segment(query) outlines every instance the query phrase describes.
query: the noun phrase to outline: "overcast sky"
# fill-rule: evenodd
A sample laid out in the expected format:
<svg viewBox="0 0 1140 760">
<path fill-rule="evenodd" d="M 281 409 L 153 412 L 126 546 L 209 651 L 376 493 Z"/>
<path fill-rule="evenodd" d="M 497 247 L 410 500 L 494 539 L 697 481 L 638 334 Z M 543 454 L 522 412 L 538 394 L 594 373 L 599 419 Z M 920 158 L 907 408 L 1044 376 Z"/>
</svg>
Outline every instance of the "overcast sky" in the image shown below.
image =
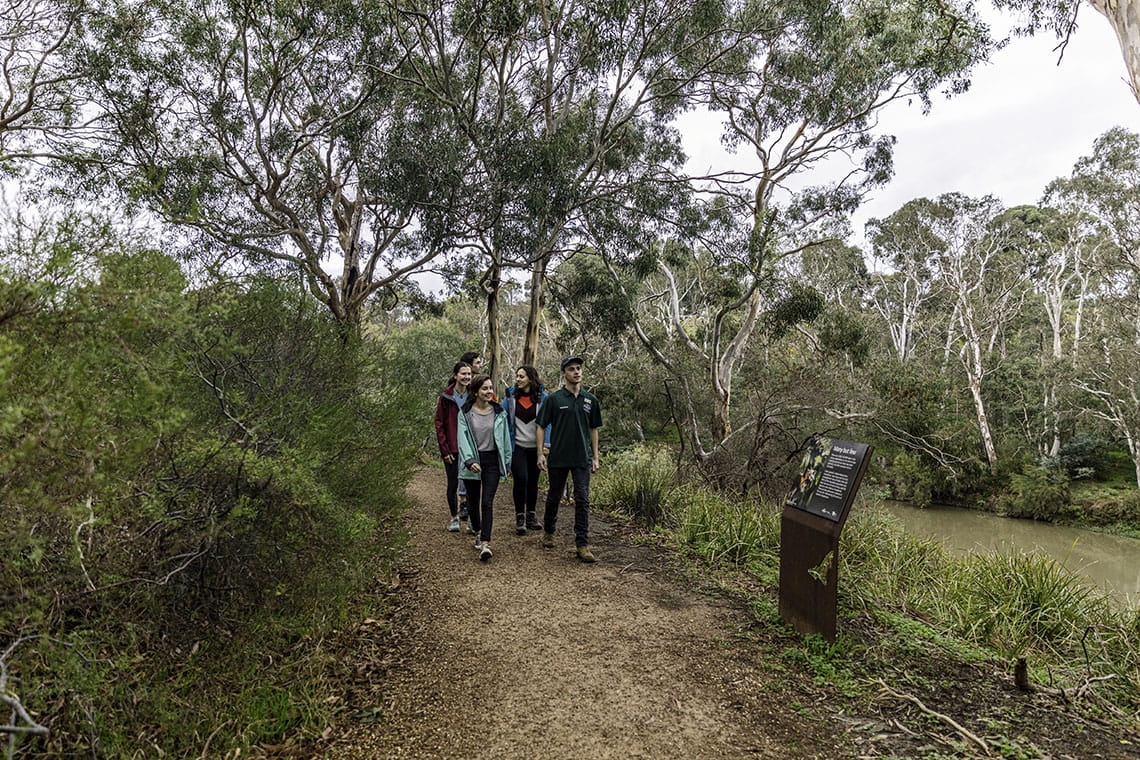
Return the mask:
<svg viewBox="0 0 1140 760">
<path fill-rule="evenodd" d="M 1079 17 L 1079 28 L 1071 39 L 1058 66 L 1057 40 L 1050 34 L 1013 41 L 973 74 L 970 91 L 950 100 L 936 100 L 930 114 L 923 115 L 918 105 L 896 104 L 885 112 L 878 131 L 896 136 L 895 177 L 887 187 L 880 189 L 855 217 L 853 242 L 861 242 L 865 220 L 888 215 L 911 199 L 956 191 L 972 196 L 997 195 L 1007 206 L 1037 202 L 1049 180 L 1069 174 L 1077 158 L 1091 153 L 1094 140 L 1114 125 L 1140 131 L 1140 109 L 1127 84 L 1125 67 L 1114 32 L 1105 17 L 1085 5 Z M 702 171 L 725 158 L 710 129 L 703 130 L 708 139 L 693 141 L 691 128 L 684 128 L 692 171 Z"/>
</svg>

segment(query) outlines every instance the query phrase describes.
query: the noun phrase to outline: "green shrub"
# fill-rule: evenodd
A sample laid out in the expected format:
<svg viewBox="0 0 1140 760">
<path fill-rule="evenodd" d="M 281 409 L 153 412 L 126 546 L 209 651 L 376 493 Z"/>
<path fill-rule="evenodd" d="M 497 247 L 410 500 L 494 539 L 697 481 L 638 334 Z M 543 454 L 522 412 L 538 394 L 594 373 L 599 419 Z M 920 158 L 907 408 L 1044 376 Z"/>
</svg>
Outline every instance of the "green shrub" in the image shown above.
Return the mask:
<svg viewBox="0 0 1140 760">
<path fill-rule="evenodd" d="M 434 318 L 418 321 L 386 334 L 371 337 L 372 348 L 377 364 L 376 378 L 387 388 L 404 388 L 415 405 L 416 411 L 409 410 L 409 414 L 418 414 L 420 419 L 428 418 L 433 413 L 438 395 L 450 383 L 452 367 L 462 354 L 471 349 L 470 342 L 459 327 L 448 319 Z"/>
<path fill-rule="evenodd" d="M 1111 461 L 1109 457 L 1110 446 L 1106 441 L 1096 436 L 1085 434 L 1076 434 L 1061 446 L 1056 457 L 1048 457 L 1041 463 L 1046 469 L 1058 470 L 1071 478 L 1099 478 L 1105 476 L 1111 468 Z"/>
<path fill-rule="evenodd" d="M 1037 520 L 1050 521 L 1068 516 L 1068 506 L 1071 500 L 1067 476 L 1062 473 L 1035 466 L 1030 466 L 1020 473 L 1010 474 L 1008 491 L 997 498 L 995 502 L 995 511 L 1010 517 L 1029 518 Z"/>
<path fill-rule="evenodd" d="M 0 325 L 0 498 L 5 510 L 0 539 L 0 653 L 18 641 L 5 664 L 25 706 L 52 731 L 48 739 L 27 739 L 16 750 L 16 756 L 199 756 L 209 735 L 213 751 L 255 743 L 320 723 L 320 695 L 311 686 L 324 662 L 309 644 L 336 625 L 372 576 L 390 538 L 385 529 L 401 506 L 417 431 L 405 397 L 375 384 L 359 344 L 294 285 L 269 277 L 218 283 L 188 293 L 174 263 L 156 251 L 111 249 L 110 254 L 57 263 L 61 272 L 84 271 L 85 277 L 60 276 L 36 309 Z M 0 295 L 21 290 L 11 274 Z"/>
<path fill-rule="evenodd" d="M 1140 531 L 1140 491 L 1132 490 L 1130 491 L 1101 493 L 1081 499 L 1079 508 L 1082 523 L 1098 526 L 1119 526 Z"/>
<path fill-rule="evenodd" d="M 912 502 L 916 506 L 922 508 L 930 506 L 933 502 L 935 492 L 939 485 L 936 475 L 919 454 L 912 452 L 902 452 L 895 457 L 889 472 L 893 496 L 898 499 Z"/>
</svg>

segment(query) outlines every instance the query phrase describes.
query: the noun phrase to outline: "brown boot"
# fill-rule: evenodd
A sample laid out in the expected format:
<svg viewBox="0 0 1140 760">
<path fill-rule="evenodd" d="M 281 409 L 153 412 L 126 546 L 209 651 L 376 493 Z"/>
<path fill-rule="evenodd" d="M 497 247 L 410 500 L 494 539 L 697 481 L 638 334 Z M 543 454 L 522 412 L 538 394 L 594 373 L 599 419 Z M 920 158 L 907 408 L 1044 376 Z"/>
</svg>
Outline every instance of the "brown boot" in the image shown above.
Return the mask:
<svg viewBox="0 0 1140 760">
<path fill-rule="evenodd" d="M 555 543 L 554 540 L 554 533 L 550 532 L 544 532 L 541 544 L 543 548 L 548 549 L 554 548 Z"/>
<path fill-rule="evenodd" d="M 580 561 L 584 563 L 591 563 L 596 562 L 596 558 L 588 545 L 577 547 L 577 556 Z"/>
</svg>

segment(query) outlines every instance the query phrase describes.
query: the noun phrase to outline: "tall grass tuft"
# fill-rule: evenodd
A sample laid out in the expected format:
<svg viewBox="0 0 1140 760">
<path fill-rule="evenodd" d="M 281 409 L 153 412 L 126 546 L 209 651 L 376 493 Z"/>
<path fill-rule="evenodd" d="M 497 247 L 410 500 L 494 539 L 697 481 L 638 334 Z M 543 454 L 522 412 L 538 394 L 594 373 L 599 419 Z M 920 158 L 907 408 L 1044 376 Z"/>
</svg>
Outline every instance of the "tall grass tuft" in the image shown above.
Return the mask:
<svg viewBox="0 0 1140 760">
<path fill-rule="evenodd" d="M 1110 619 L 1110 607 L 1106 596 L 1058 562 L 1044 555 L 1008 552 L 970 554 L 948 578 L 940 611 L 956 630 L 973 640 L 991 646 L 1004 656 L 1020 656 L 1030 650 L 1043 649 L 1055 655 L 1063 654 L 1082 637 L 1088 626 Z"/>
<path fill-rule="evenodd" d="M 778 565 L 779 537 L 778 509 L 770 508 L 766 509 L 731 501 L 704 489 L 687 488 L 682 504 L 683 508 L 676 532 L 683 542 L 693 548 L 697 553 L 713 562 L 723 561 L 738 565 Z"/>
<path fill-rule="evenodd" d="M 905 609 L 925 608 L 932 589 L 940 587 L 947 568 L 947 556 L 943 547 L 934 540 L 915 537 L 906 533 L 897 519 L 877 505 L 859 502 L 852 508 L 852 516 L 843 532 L 840 556 L 840 575 L 843 592 L 854 606 L 898 605 Z"/>
<path fill-rule="evenodd" d="M 677 494 L 677 467 L 668 450 L 662 447 L 638 446 L 607 459 L 607 466 L 593 488 L 593 499 L 599 504 L 624 512 L 643 524 L 653 527 L 663 523 Z"/>
</svg>

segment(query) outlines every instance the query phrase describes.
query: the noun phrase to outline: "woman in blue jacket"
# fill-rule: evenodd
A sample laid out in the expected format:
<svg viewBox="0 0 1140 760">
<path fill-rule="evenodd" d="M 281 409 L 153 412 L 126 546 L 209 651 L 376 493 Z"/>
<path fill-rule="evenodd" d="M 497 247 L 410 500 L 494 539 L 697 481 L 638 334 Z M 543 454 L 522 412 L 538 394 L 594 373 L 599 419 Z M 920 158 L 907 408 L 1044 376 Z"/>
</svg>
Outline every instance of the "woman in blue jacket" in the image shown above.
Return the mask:
<svg viewBox="0 0 1140 760">
<path fill-rule="evenodd" d="M 547 396 L 539 380 L 537 370 L 531 365 L 521 365 L 516 372 L 516 384 L 506 389 L 504 400 L 504 407 L 507 413 L 512 446 L 512 474 L 514 478 L 513 493 L 517 534 L 525 535 L 528 530 L 539 530 L 543 526 L 537 521 L 536 513 L 539 473 L 537 462 L 536 420 L 538 412 Z M 549 445 L 549 431 L 547 431 L 547 445 Z"/>
<path fill-rule="evenodd" d="M 500 480 L 505 480 L 510 471 L 512 455 L 509 427 L 505 410 L 494 400 L 495 394 L 493 383 L 488 375 L 479 374 L 471 381 L 469 398 L 458 414 L 459 477 L 467 482 L 469 524 L 477 533 L 475 547 L 482 561 L 488 561 L 492 555 L 490 544 L 493 521 L 493 502 Z"/>
</svg>

